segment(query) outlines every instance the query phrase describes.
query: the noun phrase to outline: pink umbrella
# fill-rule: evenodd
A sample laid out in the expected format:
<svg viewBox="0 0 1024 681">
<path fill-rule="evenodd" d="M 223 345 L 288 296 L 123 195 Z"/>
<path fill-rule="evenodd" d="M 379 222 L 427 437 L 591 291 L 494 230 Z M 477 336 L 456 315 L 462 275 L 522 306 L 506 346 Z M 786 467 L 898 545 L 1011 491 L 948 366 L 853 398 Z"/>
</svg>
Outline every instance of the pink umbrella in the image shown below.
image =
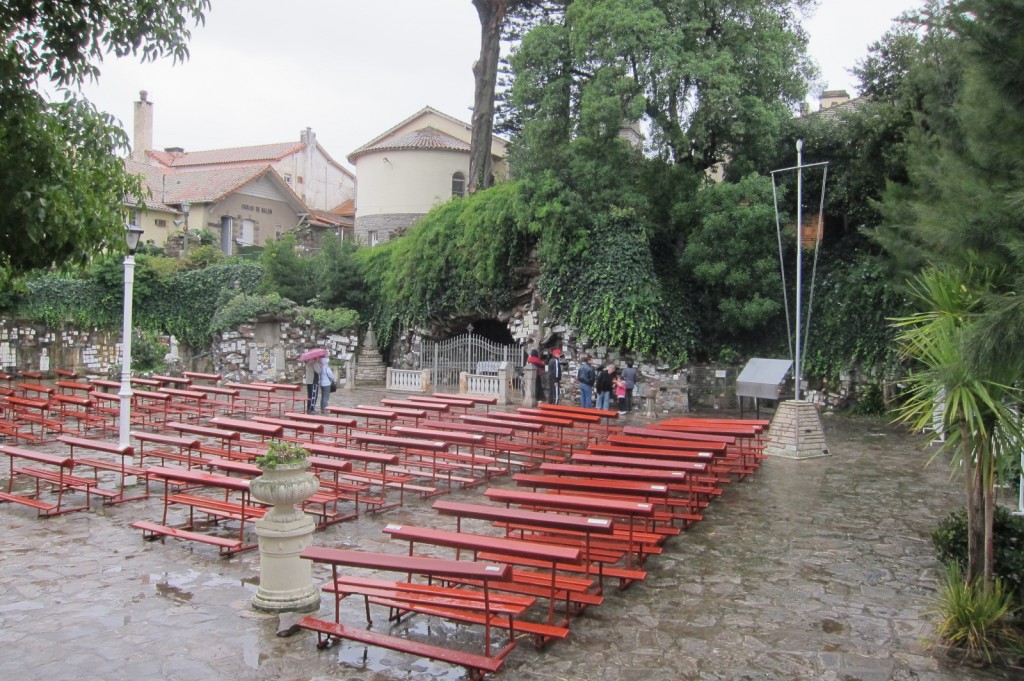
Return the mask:
<svg viewBox="0 0 1024 681">
<path fill-rule="evenodd" d="M 327 355 L 327 351 L 323 349 L 314 349 L 308 351 L 304 353 L 299 356 L 299 361 L 306 361 L 316 359 Z"/>
</svg>

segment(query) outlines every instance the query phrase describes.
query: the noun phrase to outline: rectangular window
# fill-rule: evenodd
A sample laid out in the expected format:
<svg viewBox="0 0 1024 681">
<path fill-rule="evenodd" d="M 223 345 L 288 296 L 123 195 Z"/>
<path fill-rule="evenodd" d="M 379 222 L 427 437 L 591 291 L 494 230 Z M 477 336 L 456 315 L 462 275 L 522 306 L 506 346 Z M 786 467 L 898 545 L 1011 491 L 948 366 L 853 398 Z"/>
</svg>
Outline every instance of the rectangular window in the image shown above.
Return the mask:
<svg viewBox="0 0 1024 681">
<path fill-rule="evenodd" d="M 155 219 L 154 222 L 155 226 L 160 227 L 166 227 L 167 223 L 166 219 Z"/>
<path fill-rule="evenodd" d="M 377 246 L 378 242 L 378 231 L 374 230 L 368 231 L 368 242 L 371 247 Z"/>
</svg>

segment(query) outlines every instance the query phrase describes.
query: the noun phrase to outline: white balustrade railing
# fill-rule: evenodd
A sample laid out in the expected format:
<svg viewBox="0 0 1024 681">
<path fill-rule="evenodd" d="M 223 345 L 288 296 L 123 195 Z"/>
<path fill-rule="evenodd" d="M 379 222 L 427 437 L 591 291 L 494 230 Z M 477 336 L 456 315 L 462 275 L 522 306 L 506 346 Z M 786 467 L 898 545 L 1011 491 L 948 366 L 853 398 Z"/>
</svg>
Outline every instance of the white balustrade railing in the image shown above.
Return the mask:
<svg viewBox="0 0 1024 681">
<path fill-rule="evenodd" d="M 430 376 L 430 370 L 407 370 L 388 368 L 386 379 L 386 389 L 389 390 L 409 392 L 429 392 L 431 389 Z"/>
</svg>

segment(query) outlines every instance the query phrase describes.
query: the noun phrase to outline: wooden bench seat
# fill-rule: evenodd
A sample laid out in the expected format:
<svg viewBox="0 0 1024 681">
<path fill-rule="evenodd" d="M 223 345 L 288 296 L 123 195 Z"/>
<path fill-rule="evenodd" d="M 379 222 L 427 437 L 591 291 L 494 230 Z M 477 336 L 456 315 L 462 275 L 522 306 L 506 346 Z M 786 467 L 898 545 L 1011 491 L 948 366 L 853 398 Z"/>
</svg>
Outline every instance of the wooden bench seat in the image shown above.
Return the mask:
<svg viewBox="0 0 1024 681">
<path fill-rule="evenodd" d="M 132 527 L 143 531 L 143 538 L 150 541 L 167 537 L 209 544 L 216 546 L 221 550 L 222 555 L 230 555 L 230 553 L 237 552 L 241 547 L 241 542 L 236 539 L 231 539 L 158 524 L 147 521 L 136 521 L 131 524 Z"/>
<path fill-rule="evenodd" d="M 253 521 L 264 516 L 269 509 L 265 506 L 245 505 L 232 501 L 226 501 L 195 494 L 178 493 L 168 496 L 168 502 L 186 505 L 192 509 L 212 517 L 243 522 Z"/>
<path fill-rule="evenodd" d="M 504 664 L 504 657 L 482 655 L 443 647 L 344 625 L 319 619 L 311 616 L 305 616 L 298 621 L 297 625 L 302 628 L 314 631 L 318 634 L 318 649 L 328 648 L 332 643 L 332 639 L 344 639 L 393 650 L 464 667 L 472 680 L 482 679 L 483 673 L 496 673 Z"/>
<path fill-rule="evenodd" d="M 196 438 L 188 438 L 144 431 L 132 431 L 131 436 L 141 443 L 137 450 L 137 454 L 141 463 L 147 458 L 158 458 L 163 465 L 168 460 L 186 464 L 189 469 L 195 466 L 205 466 L 209 464 L 209 460 L 200 456 L 198 452 L 201 446 L 200 440 Z M 154 444 L 158 446 L 146 447 L 146 443 Z"/>
<path fill-rule="evenodd" d="M 57 508 L 57 504 L 43 501 L 35 497 L 5 492 L 0 492 L 0 501 L 6 501 L 16 503 L 34 508 L 40 511 L 40 515 L 44 517 Z"/>
</svg>

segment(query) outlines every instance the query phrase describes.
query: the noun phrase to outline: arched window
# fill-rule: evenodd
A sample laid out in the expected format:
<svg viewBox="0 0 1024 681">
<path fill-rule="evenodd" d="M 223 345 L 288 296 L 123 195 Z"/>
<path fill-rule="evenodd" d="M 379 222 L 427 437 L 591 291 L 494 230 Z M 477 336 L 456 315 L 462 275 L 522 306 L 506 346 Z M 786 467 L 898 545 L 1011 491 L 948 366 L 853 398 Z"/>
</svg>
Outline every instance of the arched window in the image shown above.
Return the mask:
<svg viewBox="0 0 1024 681">
<path fill-rule="evenodd" d="M 462 198 L 465 196 L 466 186 L 466 177 L 464 173 L 460 172 L 455 172 L 452 176 L 452 197 Z"/>
</svg>

